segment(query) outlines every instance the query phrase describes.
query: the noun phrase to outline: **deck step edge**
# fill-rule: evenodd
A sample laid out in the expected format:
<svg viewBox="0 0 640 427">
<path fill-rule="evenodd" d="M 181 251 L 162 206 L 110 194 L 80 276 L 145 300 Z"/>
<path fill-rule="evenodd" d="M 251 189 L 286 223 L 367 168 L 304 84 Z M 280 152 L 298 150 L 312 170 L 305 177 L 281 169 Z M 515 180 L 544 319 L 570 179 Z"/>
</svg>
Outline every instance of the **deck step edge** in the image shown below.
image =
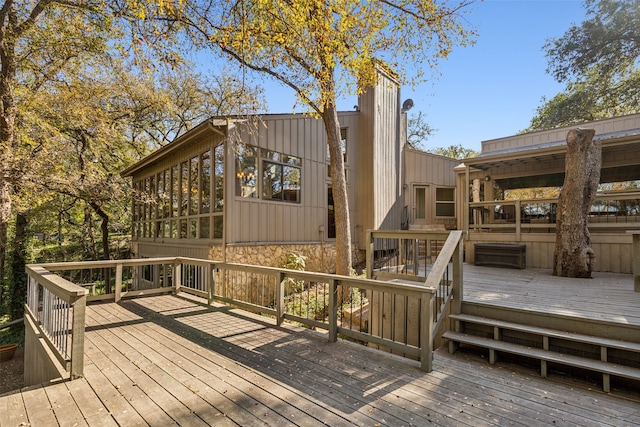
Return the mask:
<svg viewBox="0 0 640 427">
<path fill-rule="evenodd" d="M 557 363 L 576 367 L 627 378 L 635 380 L 640 380 L 640 369 L 582 357 L 564 354 L 539 348 L 525 346 L 487 338 L 452 331 L 448 331 L 443 334 L 443 337 L 452 341 L 474 345 L 494 350 L 503 351 L 514 354 Z"/>
<path fill-rule="evenodd" d="M 451 314 L 448 318 L 462 322 L 479 324 L 496 327 L 543 336 L 602 346 L 640 353 L 640 343 L 630 341 L 606 338 L 595 336 L 552 329 L 512 322 L 465 314 Z"/>
</svg>

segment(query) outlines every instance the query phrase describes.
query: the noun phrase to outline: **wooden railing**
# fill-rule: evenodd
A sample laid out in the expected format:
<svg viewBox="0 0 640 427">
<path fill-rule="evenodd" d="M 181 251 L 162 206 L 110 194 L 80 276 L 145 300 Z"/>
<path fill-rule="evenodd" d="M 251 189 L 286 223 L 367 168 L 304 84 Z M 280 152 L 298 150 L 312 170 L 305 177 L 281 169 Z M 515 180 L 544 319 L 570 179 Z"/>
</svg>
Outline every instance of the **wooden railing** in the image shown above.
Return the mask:
<svg viewBox="0 0 640 427">
<path fill-rule="evenodd" d="M 25 268 L 29 278 L 27 286 L 27 302 L 25 306 L 25 316 L 30 325 L 34 325 L 40 338 L 42 338 L 58 362 L 68 373 L 72 380 L 83 376 L 84 341 L 86 296 L 87 290 L 51 273 L 41 266 L 32 265 Z M 26 351 L 36 351 L 34 348 Z"/>
<path fill-rule="evenodd" d="M 41 288 L 60 288 L 81 297 L 81 302 L 70 302 L 73 312 L 72 329 L 61 328 L 70 321 L 62 320 L 49 334 L 53 338 L 67 330 L 65 340 L 73 342 L 71 354 L 63 348 L 59 353 L 74 365 L 80 362 L 80 367 L 73 370 L 72 378 L 82 375 L 82 352 L 84 317 L 84 301 L 108 300 L 119 301 L 124 298 L 173 292 L 183 292 L 206 298 L 209 303 L 215 301 L 236 306 L 249 311 L 275 316 L 278 325 L 285 320 L 328 331 L 328 340 L 334 342 L 341 336 L 420 360 L 422 370 L 431 371 L 434 334 L 453 295 L 461 290 L 461 231 L 448 234 L 437 233 L 436 237 L 442 244 L 438 250 L 441 257 L 430 263 L 430 273 L 417 282 L 415 278 L 409 283 L 393 283 L 363 278 L 212 261 L 179 257 L 70 263 L 56 263 L 28 266 L 27 271 L 30 277 L 31 310 L 35 319 L 58 318 L 59 300 L 43 303 Z M 416 273 L 423 271 L 417 266 Z"/>
<path fill-rule="evenodd" d="M 523 229 L 530 231 L 535 229 L 539 232 L 555 232 L 558 198 L 546 198 L 548 199 L 505 200 L 486 202 L 469 202 L 469 229 L 481 230 L 488 229 L 492 231 L 503 232 L 513 230 L 519 237 Z M 613 192 L 611 193 L 598 193 L 587 218 L 589 228 L 616 229 L 626 229 L 630 227 L 640 227 L 640 192 Z"/>
<path fill-rule="evenodd" d="M 426 341 L 421 341 L 421 349 L 424 353 L 422 357 L 432 352 L 434 340 L 448 312 L 460 313 L 463 287 L 463 231 L 439 232 L 395 231 L 369 231 L 367 235 L 367 278 L 390 280 L 396 283 L 408 282 L 416 282 L 431 292 L 431 298 L 428 302 L 429 308 L 426 312 L 417 311 L 416 307 L 423 307 L 415 304 L 412 311 L 410 300 L 404 303 L 407 308 L 395 313 L 387 313 L 382 310 L 383 318 L 396 319 L 405 335 L 410 335 L 414 329 L 427 330 Z M 399 314 L 404 317 L 398 319 Z M 411 319 L 418 319 L 417 323 Z"/>
</svg>

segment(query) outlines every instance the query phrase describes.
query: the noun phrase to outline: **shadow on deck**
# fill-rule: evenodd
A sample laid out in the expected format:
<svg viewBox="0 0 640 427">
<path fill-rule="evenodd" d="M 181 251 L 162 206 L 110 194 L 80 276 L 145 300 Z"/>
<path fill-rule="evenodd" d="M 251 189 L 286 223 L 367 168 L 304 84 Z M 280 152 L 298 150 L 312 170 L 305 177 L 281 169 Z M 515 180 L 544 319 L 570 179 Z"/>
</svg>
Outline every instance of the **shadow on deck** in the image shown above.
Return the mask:
<svg viewBox="0 0 640 427">
<path fill-rule="evenodd" d="M 521 425 L 640 425 L 639 403 L 542 379 L 534 373 L 509 366 L 489 365 L 474 358 L 436 351 L 433 373 L 420 371 L 418 362 L 371 350 L 349 342 L 330 343 L 322 333 L 290 325 L 276 326 L 270 318 L 219 305 L 207 306 L 194 298 L 165 295 L 87 306 L 84 379 L 35 387 L 0 397 L 0 421 L 7 426 L 29 423 L 33 425 L 78 424 L 123 425 L 352 425 Z"/>
</svg>

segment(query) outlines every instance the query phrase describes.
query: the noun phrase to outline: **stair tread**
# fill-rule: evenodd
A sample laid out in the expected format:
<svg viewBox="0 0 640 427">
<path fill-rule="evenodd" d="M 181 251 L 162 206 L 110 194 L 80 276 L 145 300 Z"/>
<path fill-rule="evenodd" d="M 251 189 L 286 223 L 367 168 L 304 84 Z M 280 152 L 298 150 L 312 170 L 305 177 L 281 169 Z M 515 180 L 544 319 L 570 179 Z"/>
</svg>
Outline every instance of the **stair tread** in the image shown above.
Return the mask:
<svg viewBox="0 0 640 427">
<path fill-rule="evenodd" d="M 633 379 L 640 380 L 640 369 L 582 357 L 564 354 L 539 348 L 525 346 L 517 344 L 452 331 L 448 331 L 443 334 L 443 337 L 456 342 L 461 342 L 501 351 L 505 351 L 510 353 L 573 366 L 585 368 L 600 372 Z"/>
<path fill-rule="evenodd" d="M 498 327 L 545 336 L 598 345 L 636 352 L 640 352 L 640 343 L 629 341 L 606 338 L 546 328 L 505 321 L 483 317 L 463 314 L 453 314 L 448 317 L 455 320 Z"/>
</svg>

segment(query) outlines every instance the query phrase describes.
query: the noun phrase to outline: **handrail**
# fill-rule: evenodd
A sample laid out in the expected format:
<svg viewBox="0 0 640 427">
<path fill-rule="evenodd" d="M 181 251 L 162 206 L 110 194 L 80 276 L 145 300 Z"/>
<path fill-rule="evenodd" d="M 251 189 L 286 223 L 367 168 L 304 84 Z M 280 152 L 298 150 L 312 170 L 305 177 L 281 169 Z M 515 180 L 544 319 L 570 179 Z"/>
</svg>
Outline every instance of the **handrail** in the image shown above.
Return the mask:
<svg viewBox="0 0 640 427">
<path fill-rule="evenodd" d="M 311 327 L 318 327 L 328 330 L 328 341 L 336 341 L 339 335 L 370 343 L 420 359 L 422 370 L 432 370 L 433 325 L 437 323 L 436 306 L 437 288 L 426 287 L 423 283 L 392 283 L 356 277 L 251 265 L 228 263 L 182 257 L 164 257 L 144 259 L 41 264 L 26 266 L 33 283 L 54 288 L 53 293 L 82 295 L 82 301 L 101 300 L 118 301 L 123 298 L 171 292 L 187 292 L 207 299 L 209 303 L 215 301 L 231 304 L 250 311 L 275 315 L 278 324 L 285 320 L 295 321 Z M 389 296 L 403 300 L 418 301 L 420 315 L 429 326 L 419 329 L 419 337 L 413 343 L 404 338 L 395 336 L 385 324 L 374 325 L 363 319 L 356 323 L 354 304 L 362 304 L 364 300 L 378 301 Z M 108 293 L 86 297 L 85 285 L 95 291 L 96 281 L 90 277 L 87 284 L 82 278 L 75 284 L 57 275 L 56 271 L 69 277 L 83 278 L 82 272 L 109 271 L 107 276 L 116 283 Z M 320 296 L 326 299 L 326 306 L 320 318 L 311 317 L 308 309 L 300 308 L 299 295 L 287 287 L 292 284 L 300 288 L 304 298 L 311 300 Z M 84 327 L 84 304 L 82 310 L 74 308 L 74 324 L 81 323 Z M 453 238 L 450 234 L 430 232 L 431 236 L 440 240 Z M 403 236 L 424 236 L 424 232 L 402 231 Z M 158 268 L 163 268 L 163 280 L 158 279 Z M 72 353 L 71 361 L 80 362 L 81 358 Z M 73 379 L 82 373 L 82 369 L 73 371 Z M 82 335 L 74 330 L 74 338 Z M 130 279 L 124 281 L 125 271 Z M 148 287 L 136 286 L 142 282 Z M 315 297 L 310 291 L 315 288 Z M 452 247 L 450 242 L 445 248 Z"/>
<path fill-rule="evenodd" d="M 72 380 L 83 376 L 85 312 L 87 290 L 72 283 L 38 265 L 26 265 L 26 272 L 29 278 L 27 286 L 27 302 L 25 306 L 25 315 L 37 329 L 39 334 L 58 361 L 69 374 Z"/>
<path fill-rule="evenodd" d="M 446 318 L 449 308 L 456 313 L 461 312 L 463 261 L 463 231 L 427 232 L 417 230 L 405 231 L 398 231 L 368 230 L 367 235 L 367 277 L 391 277 L 397 280 L 404 280 L 419 281 L 424 288 L 430 290 L 431 294 L 427 307 L 421 305 L 421 329 L 428 331 L 424 342 L 421 346 L 421 362 L 424 370 L 430 371 L 433 348 L 437 333 Z M 396 264 L 396 273 L 382 272 L 374 268 L 374 253 L 376 246 L 376 239 L 387 239 L 392 242 L 386 246 L 382 245 L 384 249 L 394 248 L 398 255 L 395 260 Z M 434 240 L 441 241 L 447 237 L 441 247 L 436 244 L 434 249 Z M 432 258 L 435 250 L 435 261 L 428 263 L 427 258 Z M 409 270 L 412 274 L 400 274 Z"/>
</svg>

